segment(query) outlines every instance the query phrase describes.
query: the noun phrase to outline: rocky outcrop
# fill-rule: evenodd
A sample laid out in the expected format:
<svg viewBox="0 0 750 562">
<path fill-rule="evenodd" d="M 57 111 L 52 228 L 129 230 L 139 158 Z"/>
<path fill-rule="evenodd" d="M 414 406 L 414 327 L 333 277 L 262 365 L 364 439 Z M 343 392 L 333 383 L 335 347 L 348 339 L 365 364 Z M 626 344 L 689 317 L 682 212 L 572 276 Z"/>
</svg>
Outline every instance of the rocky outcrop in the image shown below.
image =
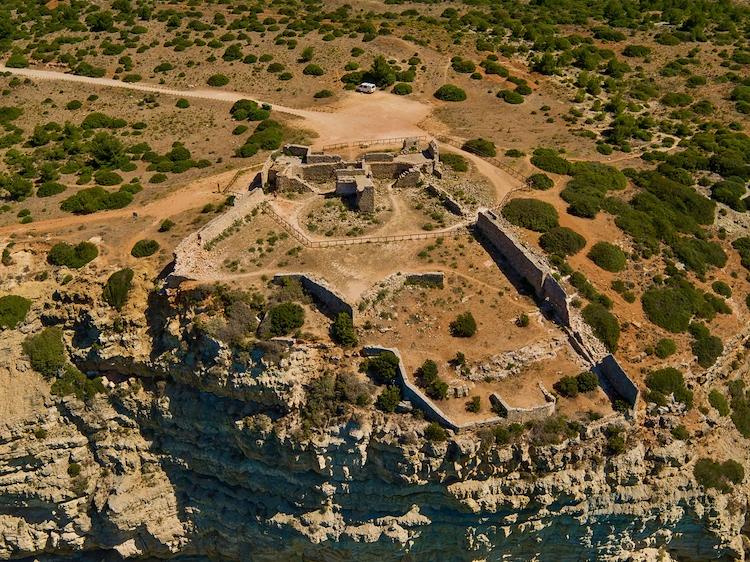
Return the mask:
<svg viewBox="0 0 750 562">
<path fill-rule="evenodd" d="M 281 560 L 294 559 L 379 561 L 397 559 L 465 561 L 480 559 L 547 560 L 624 560 L 641 549 L 665 550 L 683 560 L 729 559 L 743 554 L 741 533 L 748 505 L 744 488 L 728 494 L 702 490 L 691 477 L 696 448 L 679 440 L 650 437 L 646 427 L 658 418 L 627 429 L 626 452 L 612 455 L 607 449 L 606 424 L 561 442 L 526 439 L 506 445 L 495 445 L 490 432 L 465 432 L 434 443 L 423 438 L 426 422 L 410 415 L 382 414 L 371 407 L 357 408 L 325 430 L 312 430 L 300 422 L 297 410 L 306 403 L 306 387 L 323 369 L 345 371 L 357 367 L 353 354 L 318 344 L 291 344 L 282 350 L 240 350 L 196 332 L 192 315 L 162 292 L 151 293 L 145 315 L 137 306 L 123 312 L 119 331 L 112 330 L 113 312 L 99 308 L 86 290 L 75 296 L 61 295 L 46 308 L 43 322 L 64 325 L 72 358 L 80 368 L 106 375 L 114 388 L 86 403 L 71 397 L 45 399 L 24 418 L 0 428 L 0 559 L 100 559 L 115 553 L 124 558 L 165 559 L 184 557 L 236 560 Z M 20 385 L 29 368 L 17 372 Z"/>
</svg>

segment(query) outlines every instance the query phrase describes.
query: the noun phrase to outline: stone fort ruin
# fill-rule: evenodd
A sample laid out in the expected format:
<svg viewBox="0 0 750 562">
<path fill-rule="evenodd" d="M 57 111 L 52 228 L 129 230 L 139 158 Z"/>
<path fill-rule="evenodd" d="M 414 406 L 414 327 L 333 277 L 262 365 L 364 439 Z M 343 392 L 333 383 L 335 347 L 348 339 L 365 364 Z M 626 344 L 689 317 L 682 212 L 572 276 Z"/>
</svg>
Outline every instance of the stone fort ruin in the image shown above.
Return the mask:
<svg viewBox="0 0 750 562">
<path fill-rule="evenodd" d="M 421 184 L 425 175 L 441 176 L 438 147 L 434 139 L 422 150 L 417 139 L 407 139 L 399 152 L 371 152 L 354 161 L 347 161 L 340 155 L 315 152 L 308 146 L 298 145 L 285 145 L 282 154 L 267 162 L 260 175 L 260 182 L 265 191 L 308 191 L 324 195 L 335 195 L 347 201 L 352 207 L 361 212 L 375 212 L 375 180 L 392 182 L 392 188 L 415 187 Z"/>
</svg>

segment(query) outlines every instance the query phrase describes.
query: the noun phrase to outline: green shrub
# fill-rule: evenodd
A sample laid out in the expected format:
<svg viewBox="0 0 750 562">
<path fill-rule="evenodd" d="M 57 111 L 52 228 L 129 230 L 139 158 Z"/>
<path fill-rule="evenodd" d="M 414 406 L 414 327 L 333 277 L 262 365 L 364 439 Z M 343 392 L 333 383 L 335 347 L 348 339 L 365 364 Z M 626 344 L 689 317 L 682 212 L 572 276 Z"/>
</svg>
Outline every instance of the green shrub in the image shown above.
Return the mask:
<svg viewBox="0 0 750 562">
<path fill-rule="evenodd" d="M 303 70 L 303 75 L 314 76 L 321 76 L 325 74 L 325 70 L 317 64 L 308 64 Z"/>
<path fill-rule="evenodd" d="M 671 433 L 674 438 L 679 440 L 686 441 L 690 438 L 690 433 L 684 425 L 680 424 L 671 430 Z"/>
<path fill-rule="evenodd" d="M 408 95 L 412 93 L 413 89 L 411 85 L 403 82 L 399 82 L 394 85 L 391 91 L 397 95 Z"/>
<path fill-rule="evenodd" d="M 48 253 L 47 260 L 51 265 L 64 266 L 75 269 L 81 268 L 98 256 L 98 251 L 97 246 L 90 242 L 84 241 L 75 245 L 71 245 L 63 242 L 54 245 Z"/>
<path fill-rule="evenodd" d="M 184 98 L 179 98 L 174 106 L 180 109 L 186 109 L 190 107 L 190 104 L 188 100 Z"/>
<path fill-rule="evenodd" d="M 578 384 L 576 378 L 571 376 L 564 376 L 553 385 L 554 390 L 563 397 L 574 398 L 578 395 Z"/>
<path fill-rule="evenodd" d="M 99 393 L 103 393 L 105 390 L 100 377 L 89 379 L 75 367 L 71 365 L 66 365 L 62 375 L 52 383 L 50 391 L 53 395 L 62 396 L 74 396 L 80 400 L 89 400 Z M 71 468 L 75 465 L 71 464 L 67 472 L 71 475 Z"/>
<path fill-rule="evenodd" d="M 711 335 L 707 327 L 702 324 L 694 323 L 690 325 L 689 330 L 694 339 L 691 343 L 691 348 L 697 359 L 698 364 L 705 369 L 712 366 L 723 352 L 723 344 L 720 338 Z"/>
<path fill-rule="evenodd" d="M 396 355 L 390 352 L 383 352 L 368 358 L 360 364 L 359 371 L 368 373 L 379 384 L 390 385 L 396 382 L 399 366 L 399 361 Z"/>
<path fill-rule="evenodd" d="M 334 94 L 331 90 L 325 89 L 324 89 L 315 93 L 313 97 L 317 99 L 320 99 L 332 97 Z"/>
<path fill-rule="evenodd" d="M 466 411 L 473 413 L 477 413 L 481 411 L 481 396 L 474 396 L 465 404 Z"/>
<path fill-rule="evenodd" d="M 693 402 L 693 392 L 686 388 L 683 373 L 673 367 L 668 367 L 651 372 L 646 379 L 646 385 L 651 391 L 647 396 L 647 400 L 655 403 L 659 405 L 666 405 L 666 397 L 672 394 L 676 401 L 684 404 L 688 409 L 692 408 Z"/>
<path fill-rule="evenodd" d="M 36 196 L 41 197 L 47 197 L 56 195 L 66 190 L 66 186 L 53 181 L 49 181 L 42 184 L 37 190 Z"/>
<path fill-rule="evenodd" d="M 527 183 L 531 188 L 544 191 L 549 189 L 553 187 L 554 183 L 550 177 L 543 173 L 535 173 L 527 178 Z"/>
<path fill-rule="evenodd" d="M 150 179 L 149 178 L 149 183 L 154 184 L 159 184 L 164 182 L 168 179 L 166 175 L 162 173 L 157 173 L 153 175 L 152 175 Z"/>
<path fill-rule="evenodd" d="M 24 68 L 28 67 L 28 60 L 25 56 L 20 53 L 14 53 L 6 60 L 5 66 L 9 68 Z"/>
<path fill-rule="evenodd" d="M 523 103 L 524 99 L 523 95 L 515 91 L 504 89 L 497 92 L 497 97 L 503 99 L 506 103 L 511 104 L 519 104 Z"/>
<path fill-rule="evenodd" d="M 544 251 L 550 254 L 556 254 L 562 256 L 567 256 L 576 254 L 584 248 L 586 244 L 585 238 L 571 229 L 564 227 L 554 227 L 543 233 L 539 240 L 539 244 Z"/>
<path fill-rule="evenodd" d="M 596 265 L 605 270 L 611 272 L 618 272 L 623 270 L 627 264 L 627 258 L 624 252 L 618 246 L 602 241 L 594 244 L 586 256 L 593 261 Z"/>
<path fill-rule="evenodd" d="M 729 415 L 730 411 L 729 404 L 726 397 L 717 389 L 712 389 L 709 394 L 708 397 L 709 404 L 716 409 L 720 416 L 724 417 Z"/>
<path fill-rule="evenodd" d="M 722 463 L 706 458 L 701 458 L 696 463 L 694 467 L 693 473 L 696 480 L 700 485 L 706 488 L 713 488 L 725 493 L 730 492 L 733 484 L 741 484 L 744 480 L 744 469 L 742 465 L 736 461 L 732 460 L 727 460 Z"/>
<path fill-rule="evenodd" d="M 482 138 L 477 138 L 475 139 L 471 139 L 467 141 L 462 145 L 462 149 L 475 154 L 486 157 L 496 157 L 496 149 L 495 145 L 492 141 Z"/>
<path fill-rule="evenodd" d="M 470 60 L 459 57 L 453 57 L 452 62 L 452 66 L 453 70 L 459 73 L 470 74 L 476 70 L 476 66 L 474 62 Z"/>
<path fill-rule="evenodd" d="M 717 280 L 712 283 L 712 290 L 716 293 L 726 298 L 731 298 L 732 294 L 732 290 L 730 286 L 726 283 L 722 281 Z"/>
<path fill-rule="evenodd" d="M 667 338 L 661 338 L 656 344 L 655 349 L 655 353 L 657 357 L 661 359 L 665 359 L 674 354 L 677 350 L 676 344 L 673 339 Z"/>
<path fill-rule="evenodd" d="M 642 305 L 648 319 L 653 323 L 673 333 L 679 333 L 687 330 L 691 320 L 695 316 L 711 320 L 717 312 L 724 312 L 716 309 L 723 303 L 722 299 L 716 299 L 719 303 L 705 297 L 710 296 L 700 292 L 687 279 L 670 278 L 666 286 L 652 286 L 644 292 L 641 298 Z"/>
<path fill-rule="evenodd" d="M 439 157 L 441 162 L 452 169 L 453 171 L 460 172 L 465 172 L 469 170 L 468 161 L 462 155 L 454 153 L 446 152 L 442 152 Z"/>
<path fill-rule="evenodd" d="M 471 313 L 468 311 L 457 316 L 450 324 L 450 333 L 455 337 L 462 337 L 466 338 L 471 337 L 476 333 L 477 327 L 476 321 Z"/>
<path fill-rule="evenodd" d="M 457 102 L 467 100 L 466 92 L 457 86 L 450 84 L 445 84 L 433 93 L 434 97 L 442 101 Z"/>
<path fill-rule="evenodd" d="M 27 337 L 23 342 L 22 347 L 24 352 L 29 358 L 32 368 L 46 377 L 53 377 L 62 369 L 66 362 L 65 350 L 62 337 L 62 330 L 57 327 L 50 327 L 43 330 L 38 334 Z"/>
<path fill-rule="evenodd" d="M 446 430 L 436 422 L 431 422 L 425 429 L 424 433 L 425 439 L 431 442 L 442 442 L 446 441 L 448 436 Z"/>
<path fill-rule="evenodd" d="M 154 240 L 150 239 L 143 239 L 136 242 L 131 250 L 131 255 L 134 257 L 139 258 L 151 256 L 159 250 L 160 246 L 158 242 Z"/>
<path fill-rule="evenodd" d="M 129 292 L 132 286 L 132 281 L 134 274 L 133 270 L 129 268 L 125 268 L 114 272 L 108 279 L 103 290 L 103 300 L 116 309 L 120 310 L 127 300 Z"/>
<path fill-rule="evenodd" d="M 340 312 L 336 317 L 331 327 L 331 338 L 337 343 L 345 347 L 352 347 L 358 344 L 358 340 L 357 335 L 353 325 L 352 319 L 350 315 L 344 312 Z"/>
<path fill-rule="evenodd" d="M 224 86 L 228 84 L 230 80 L 227 76 L 223 74 L 218 73 L 211 76 L 207 79 L 207 85 L 214 87 L 220 87 Z"/>
<path fill-rule="evenodd" d="M 285 336 L 302 327 L 304 323 L 304 310 L 299 304 L 290 302 L 286 302 L 273 306 L 267 313 L 267 318 L 263 319 L 268 334 L 272 337 Z"/>
<path fill-rule="evenodd" d="M 535 149 L 531 158 L 531 163 L 538 168 L 551 173 L 565 175 L 569 173 L 571 165 L 568 161 L 560 156 L 557 151 L 545 148 L 539 148 Z"/>
<path fill-rule="evenodd" d="M 64 211 L 76 214 L 89 214 L 102 210 L 106 210 L 124 208 L 132 202 L 133 198 L 132 192 L 124 186 L 115 192 L 106 191 L 101 186 L 79 190 L 76 194 L 63 200 L 60 205 L 60 209 Z"/>
<path fill-rule="evenodd" d="M 120 175 L 113 171 L 109 170 L 98 170 L 94 175 L 94 179 L 96 184 L 102 186 L 110 186 L 117 185 L 122 183 L 123 179 Z"/>
<path fill-rule="evenodd" d="M 175 225 L 175 224 L 172 220 L 168 219 L 164 219 L 161 223 L 158 230 L 160 232 L 167 232 L 171 230 Z"/>
<path fill-rule="evenodd" d="M 596 302 L 592 302 L 585 307 L 582 311 L 583 318 L 591 327 L 595 336 L 602 341 L 610 352 L 616 352 L 620 334 L 620 327 L 616 317 L 609 312 L 604 306 Z"/>
<path fill-rule="evenodd" d="M 24 320 L 31 306 L 31 301 L 23 297 L 15 295 L 5 295 L 0 298 L 0 329 L 13 329 Z"/>
<path fill-rule="evenodd" d="M 401 392 L 398 386 L 392 385 L 384 388 L 378 396 L 375 404 L 378 409 L 385 412 L 393 413 L 401 400 Z"/>
<path fill-rule="evenodd" d="M 553 228 L 558 227 L 558 215 L 556 210 L 551 204 L 533 199 L 521 198 L 516 198 L 506 203 L 501 212 L 504 218 L 514 225 L 538 232 L 545 232 Z"/>
</svg>

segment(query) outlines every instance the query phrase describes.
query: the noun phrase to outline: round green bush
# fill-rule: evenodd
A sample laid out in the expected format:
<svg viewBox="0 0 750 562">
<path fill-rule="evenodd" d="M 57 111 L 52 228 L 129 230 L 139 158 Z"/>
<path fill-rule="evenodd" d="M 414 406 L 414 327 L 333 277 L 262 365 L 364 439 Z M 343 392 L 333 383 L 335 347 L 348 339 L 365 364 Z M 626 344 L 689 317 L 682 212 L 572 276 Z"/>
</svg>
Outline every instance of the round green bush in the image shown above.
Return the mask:
<svg viewBox="0 0 750 562">
<path fill-rule="evenodd" d="M 313 97 L 317 99 L 322 99 L 331 97 L 335 94 L 330 90 L 326 89 L 324 89 L 315 93 Z"/>
<path fill-rule="evenodd" d="M 66 105 L 66 109 L 72 111 L 80 109 L 82 106 L 82 102 L 78 100 L 70 100 Z"/>
<path fill-rule="evenodd" d="M 394 85 L 392 89 L 392 93 L 399 95 L 408 95 L 412 93 L 413 89 L 411 85 L 407 83 L 400 82 Z"/>
<path fill-rule="evenodd" d="M 445 84 L 433 93 L 434 97 L 442 101 L 458 102 L 466 100 L 467 96 L 464 90 L 452 84 Z"/>
<path fill-rule="evenodd" d="M 627 255 L 617 246 L 607 242 L 602 241 L 594 244 L 586 256 L 593 261 L 596 265 L 605 270 L 611 272 L 618 272 L 624 270 L 627 264 Z"/>
<path fill-rule="evenodd" d="M 66 190 L 66 186 L 56 182 L 50 181 L 44 183 L 38 188 L 36 193 L 38 197 L 47 197 L 56 195 Z"/>
<path fill-rule="evenodd" d="M 325 74 L 325 70 L 317 64 L 308 64 L 303 70 L 303 74 L 309 76 L 321 76 Z"/>
<path fill-rule="evenodd" d="M 271 337 L 275 337 L 287 335 L 297 329 L 301 328 L 304 323 L 304 310 L 299 304 L 290 302 L 285 302 L 272 307 L 267 314 L 267 318 L 263 318 L 266 325 L 267 332 Z"/>
<path fill-rule="evenodd" d="M 539 240 L 539 244 L 545 252 L 562 256 L 574 255 L 580 251 L 585 247 L 586 241 L 584 237 L 571 229 L 566 227 L 554 227 L 543 233 Z"/>
<path fill-rule="evenodd" d="M 58 327 L 50 327 L 44 329 L 38 334 L 32 336 L 28 336 L 22 343 L 22 349 L 29 358 L 32 368 L 43 375 L 49 378 L 54 376 L 65 366 L 66 360 L 65 348 L 62 337 L 62 330 Z"/>
<path fill-rule="evenodd" d="M 344 312 L 340 312 L 336 317 L 334 322 L 331 327 L 331 339 L 344 347 L 352 347 L 358 344 L 358 340 L 357 335 L 353 325 L 352 319 L 350 315 Z"/>
<path fill-rule="evenodd" d="M 94 259 L 98 256 L 98 248 L 91 242 L 84 241 L 75 245 L 71 245 L 63 242 L 54 245 L 48 253 L 47 260 L 52 265 L 62 266 L 77 269 L 82 267 Z"/>
<path fill-rule="evenodd" d="M 482 138 L 475 138 L 467 141 L 462 145 L 462 149 L 475 154 L 486 157 L 493 157 L 497 155 L 495 144 L 490 140 Z"/>
<path fill-rule="evenodd" d="M 533 199 L 521 198 L 513 199 L 504 206 L 502 210 L 502 214 L 504 218 L 514 225 L 538 232 L 545 232 L 558 226 L 559 217 L 557 212 L 551 204 Z"/>
<path fill-rule="evenodd" d="M 224 86 L 228 84 L 230 80 L 226 75 L 218 73 L 220 74 L 215 74 L 209 77 L 207 81 L 207 85 L 214 87 L 220 87 Z"/>
<path fill-rule="evenodd" d="M 515 91 L 504 89 L 497 92 L 497 97 L 503 99 L 506 103 L 513 104 L 519 104 L 523 103 L 524 99 L 522 95 Z"/>
<path fill-rule="evenodd" d="M 31 306 L 31 301 L 23 297 L 15 295 L 5 295 L 0 298 L 0 329 L 12 329 L 25 319 L 28 312 Z"/>
<path fill-rule="evenodd" d="M 131 251 L 131 256 L 138 258 L 147 257 L 152 255 L 159 250 L 160 246 L 158 242 L 154 240 L 150 239 L 142 239 L 135 243 Z"/>
<path fill-rule="evenodd" d="M 614 353 L 617 349 L 620 333 L 620 326 L 615 316 L 610 313 L 604 306 L 598 303 L 589 303 L 582 311 L 583 319 L 590 325 L 595 336 L 606 346 L 609 351 Z"/>
<path fill-rule="evenodd" d="M 454 171 L 459 172 L 464 172 L 468 171 L 468 161 L 462 155 L 448 152 L 441 152 L 439 158 L 441 163 L 442 163 L 449 167 Z"/>
<path fill-rule="evenodd" d="M 543 173 L 535 173 L 527 178 L 527 184 L 532 188 L 538 190 L 544 191 L 549 189 L 553 187 L 554 183 L 550 177 Z"/>
<path fill-rule="evenodd" d="M 110 186 L 117 185 L 122 183 L 123 179 L 120 175 L 113 171 L 109 170 L 98 170 L 94 175 L 94 179 L 97 185 L 104 186 Z"/>
<path fill-rule="evenodd" d="M 154 174 L 149 180 L 149 183 L 156 184 L 162 183 L 166 181 L 167 180 L 167 176 L 165 174 L 161 173 L 156 173 L 158 174 Z"/>
<path fill-rule="evenodd" d="M 471 313 L 468 311 L 457 316 L 450 324 L 450 331 L 452 336 L 466 338 L 471 337 L 476 333 L 477 327 L 476 321 Z"/>
<path fill-rule="evenodd" d="M 712 290 L 716 293 L 726 298 L 731 298 L 732 294 L 732 290 L 730 286 L 726 283 L 722 281 L 718 280 L 712 283 Z"/>
<path fill-rule="evenodd" d="M 181 99 L 178 99 L 175 105 L 177 108 L 182 109 L 186 109 L 190 107 L 190 104 L 188 100 L 183 98 L 179 98 Z"/>
<path fill-rule="evenodd" d="M 655 348 L 655 353 L 657 357 L 661 359 L 665 359 L 674 354 L 677 350 L 677 346 L 674 340 L 667 338 L 661 338 L 656 344 Z"/>
</svg>

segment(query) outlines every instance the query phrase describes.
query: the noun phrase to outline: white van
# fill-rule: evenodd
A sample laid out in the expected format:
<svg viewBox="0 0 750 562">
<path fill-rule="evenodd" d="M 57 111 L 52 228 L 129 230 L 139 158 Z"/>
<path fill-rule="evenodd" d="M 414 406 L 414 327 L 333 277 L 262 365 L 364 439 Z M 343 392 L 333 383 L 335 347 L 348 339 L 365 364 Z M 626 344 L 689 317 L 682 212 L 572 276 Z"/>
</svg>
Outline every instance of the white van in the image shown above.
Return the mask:
<svg viewBox="0 0 750 562">
<path fill-rule="evenodd" d="M 364 82 L 357 86 L 356 91 L 359 92 L 369 94 L 374 93 L 377 89 L 376 85 L 372 83 Z"/>
</svg>

